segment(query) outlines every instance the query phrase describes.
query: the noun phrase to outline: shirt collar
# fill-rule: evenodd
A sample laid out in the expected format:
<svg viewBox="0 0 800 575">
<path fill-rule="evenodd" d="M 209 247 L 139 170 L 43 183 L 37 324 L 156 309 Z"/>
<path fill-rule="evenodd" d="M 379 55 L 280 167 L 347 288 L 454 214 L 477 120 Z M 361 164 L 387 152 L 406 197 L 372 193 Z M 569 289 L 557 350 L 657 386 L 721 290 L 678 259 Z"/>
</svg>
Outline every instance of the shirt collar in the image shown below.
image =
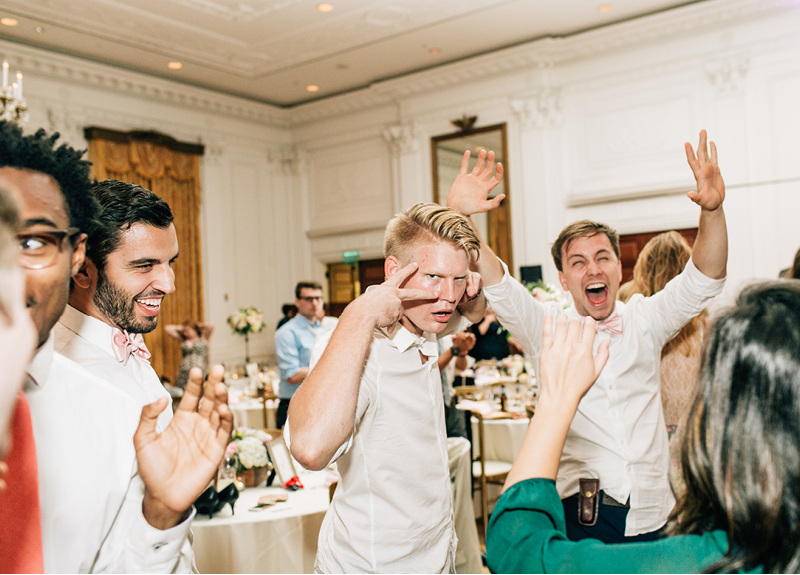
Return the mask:
<svg viewBox="0 0 800 575">
<path fill-rule="evenodd" d="M 52 330 L 47 341 L 39 348 L 28 366 L 27 371 L 29 377 L 25 385 L 25 391 L 42 388 L 49 376 L 52 366 L 54 353 L 54 338 Z"/>
<path fill-rule="evenodd" d="M 423 332 L 422 336 L 418 337 L 409 331 L 399 323 L 394 324 L 394 329 L 392 333 L 388 333 L 386 329 L 381 330 L 398 350 L 402 353 L 406 351 L 413 346 L 417 346 L 423 354 L 429 357 L 438 357 L 438 347 L 435 334 L 428 332 Z"/>
<path fill-rule="evenodd" d="M 112 343 L 112 332 L 114 328 L 101 320 L 87 315 L 80 311 L 68 304 L 59 321 L 64 327 L 83 338 L 96 345 L 108 353 L 110 356 L 115 357 L 113 352 Z"/>
<path fill-rule="evenodd" d="M 293 318 L 297 321 L 299 326 L 304 328 L 306 327 L 321 328 L 321 323 L 319 319 L 315 318 L 313 322 L 299 314 Z"/>
</svg>

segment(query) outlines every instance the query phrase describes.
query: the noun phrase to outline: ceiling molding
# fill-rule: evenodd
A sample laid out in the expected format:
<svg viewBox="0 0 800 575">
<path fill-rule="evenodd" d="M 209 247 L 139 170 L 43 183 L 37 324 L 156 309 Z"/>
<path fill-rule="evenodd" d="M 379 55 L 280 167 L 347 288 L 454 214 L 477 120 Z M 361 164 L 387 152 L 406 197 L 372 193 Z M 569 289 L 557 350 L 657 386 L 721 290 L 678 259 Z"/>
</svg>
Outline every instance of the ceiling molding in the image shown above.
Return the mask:
<svg viewBox="0 0 800 575">
<path fill-rule="evenodd" d="M 286 128 L 290 125 L 289 110 L 274 106 L 162 79 L 156 77 L 45 50 L 0 40 L 0 50 L 13 68 L 18 68 L 28 74 L 65 81 L 79 85 L 99 88 L 180 107 L 252 121 L 275 127 Z"/>
<path fill-rule="evenodd" d="M 363 89 L 288 108 L 282 108 L 218 92 L 20 44 L 0 40 L 0 49 L 13 66 L 35 75 L 103 89 L 206 113 L 217 114 L 279 128 L 288 128 L 398 102 L 403 99 L 523 70 L 546 69 L 573 61 L 648 43 L 652 44 L 694 33 L 706 32 L 722 26 L 737 24 L 795 9 L 794 3 L 786 0 L 710 0 L 561 38 L 549 37 L 373 84 Z"/>
<path fill-rule="evenodd" d="M 647 16 L 562 38 L 549 37 L 373 84 L 364 89 L 296 106 L 291 108 L 291 125 L 299 125 L 398 101 L 404 98 L 525 69 L 548 68 L 580 59 L 620 50 L 645 43 L 652 44 L 699 32 L 707 32 L 719 27 L 751 21 L 757 18 L 793 9 L 792 3 L 785 0 L 711 0 Z"/>
</svg>

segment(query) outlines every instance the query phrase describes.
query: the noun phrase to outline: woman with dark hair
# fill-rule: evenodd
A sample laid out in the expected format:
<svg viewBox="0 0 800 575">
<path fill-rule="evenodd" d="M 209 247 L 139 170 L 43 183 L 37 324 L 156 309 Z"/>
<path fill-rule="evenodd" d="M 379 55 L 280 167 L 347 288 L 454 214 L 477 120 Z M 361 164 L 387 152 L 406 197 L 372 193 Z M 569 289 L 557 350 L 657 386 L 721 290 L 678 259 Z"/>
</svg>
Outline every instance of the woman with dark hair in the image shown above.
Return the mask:
<svg viewBox="0 0 800 575">
<path fill-rule="evenodd" d="M 593 357 L 595 323 L 587 317 L 582 328 L 575 320 L 568 327 L 562 315 L 556 324 L 546 320 L 540 371 L 540 396 L 537 410 L 490 522 L 487 538 L 488 565 L 493 572 L 737 572 L 741 571 L 796 572 L 800 567 L 800 350 L 800 285 L 796 282 L 783 281 L 751 286 L 739 296 L 736 307 L 723 314 L 711 327 L 703 357 L 695 397 L 681 424 L 681 470 L 685 487 L 667 525 L 668 538 L 646 543 L 607 545 L 596 540 L 570 541 L 566 537 L 563 510 L 554 483 L 566 434 L 580 400 L 598 376 L 608 356 L 608 347 L 602 343 Z"/>
<path fill-rule="evenodd" d="M 190 370 L 194 367 L 200 368 L 206 377 L 208 372 L 208 361 L 210 338 L 214 328 L 213 324 L 202 324 L 188 319 L 183 325 L 167 325 L 164 330 L 169 336 L 181 342 L 182 359 L 176 379 L 176 388 L 185 389 L 189 376 Z"/>
</svg>

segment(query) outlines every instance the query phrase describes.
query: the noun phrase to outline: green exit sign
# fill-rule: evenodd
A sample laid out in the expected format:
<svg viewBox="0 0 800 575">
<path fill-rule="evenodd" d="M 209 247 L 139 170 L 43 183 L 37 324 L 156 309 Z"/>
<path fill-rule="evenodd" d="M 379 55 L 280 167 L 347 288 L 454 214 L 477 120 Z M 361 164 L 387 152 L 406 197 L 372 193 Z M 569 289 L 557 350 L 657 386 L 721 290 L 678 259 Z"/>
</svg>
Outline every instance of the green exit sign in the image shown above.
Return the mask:
<svg viewBox="0 0 800 575">
<path fill-rule="evenodd" d="M 342 252 L 343 263 L 348 264 L 353 264 L 358 262 L 360 257 L 360 251 L 356 250 L 350 250 Z"/>
</svg>

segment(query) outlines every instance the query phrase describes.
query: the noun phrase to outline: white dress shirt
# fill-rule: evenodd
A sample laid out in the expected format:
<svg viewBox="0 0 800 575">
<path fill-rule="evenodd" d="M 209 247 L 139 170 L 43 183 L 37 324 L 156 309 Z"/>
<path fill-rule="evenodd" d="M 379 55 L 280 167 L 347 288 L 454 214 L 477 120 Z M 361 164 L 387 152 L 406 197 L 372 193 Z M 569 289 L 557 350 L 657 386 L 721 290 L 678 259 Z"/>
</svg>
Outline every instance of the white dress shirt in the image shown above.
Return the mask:
<svg viewBox="0 0 800 575">
<path fill-rule="evenodd" d="M 361 380 L 353 432 L 334 456 L 341 478 L 320 530 L 315 570 L 324 573 L 386 572 L 403 573 L 453 573 L 456 542 L 441 384 L 437 363 L 438 351 L 435 335 L 426 332 L 420 339 L 397 323 L 392 335 L 376 329 Z M 312 368 L 320 358 L 331 336 L 328 331 L 315 346 L 311 362 Z M 422 363 L 420 352 L 428 358 Z"/>
<path fill-rule="evenodd" d="M 191 518 L 168 530 L 159 530 L 149 525 L 142 514 L 144 486 L 137 472 L 132 436 L 138 424 L 141 410 L 134 401 L 67 358 L 53 351 L 53 334 L 29 364 L 25 393 L 30 404 L 38 468 L 44 564 L 45 572 L 70 573 L 106 572 L 151 573 L 189 572 L 192 562 L 191 549 L 187 540 Z"/>
<path fill-rule="evenodd" d="M 668 480 L 669 459 L 668 440 L 661 403 L 659 370 L 661 349 L 689 320 L 701 312 L 713 297 L 721 292 L 725 281 L 707 278 L 689 260 L 683 272 L 668 283 L 663 290 L 648 298 L 635 294 L 628 303 L 616 302 L 615 312 L 622 316 L 623 332 L 620 336 L 598 331 L 594 350 L 605 339 L 611 339 L 609 359 L 600 376 L 580 403 L 566 440 L 558 472 L 557 487 L 561 499 L 577 494 L 579 477 L 600 478 L 600 488 L 617 501 L 624 502 L 630 498 L 630 510 L 627 516 L 625 535 L 632 536 L 657 530 L 665 524 L 675 501 Z M 537 366 L 542 344 L 543 321 L 546 313 L 565 313 L 571 319 L 581 319 L 574 307 L 564 310 L 555 302 L 542 303 L 535 300 L 521 284 L 511 278 L 504 263 L 505 275 L 500 283 L 485 288 L 486 297 L 503 326 L 512 334 Z"/>
<path fill-rule="evenodd" d="M 168 406 L 158 417 L 157 429 L 159 433 L 165 430 L 172 418 L 171 397 L 164 387 L 149 361 L 132 354 L 124 364 L 116 359 L 112 345 L 113 327 L 98 319 L 89 316 L 68 305 L 54 329 L 55 341 L 55 350 L 82 366 L 95 376 L 113 385 L 135 400 L 140 408 L 156 401 L 163 397 L 170 399 Z"/>
</svg>

